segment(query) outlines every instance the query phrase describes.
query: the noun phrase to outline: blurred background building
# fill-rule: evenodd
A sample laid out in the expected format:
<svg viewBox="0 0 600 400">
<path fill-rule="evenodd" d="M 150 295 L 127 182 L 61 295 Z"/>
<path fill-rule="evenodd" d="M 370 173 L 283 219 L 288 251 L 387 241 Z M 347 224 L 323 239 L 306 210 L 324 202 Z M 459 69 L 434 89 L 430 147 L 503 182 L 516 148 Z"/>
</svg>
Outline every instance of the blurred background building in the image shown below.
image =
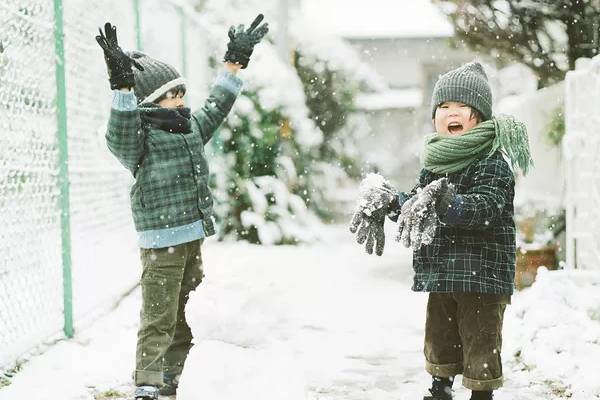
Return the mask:
<svg viewBox="0 0 600 400">
<path fill-rule="evenodd" d="M 372 93 L 359 93 L 356 100 L 356 106 L 366 112 L 370 133 L 361 143 L 366 152 L 366 158 L 383 174 L 404 190 L 412 188 L 419 171 L 419 158 L 424 135 L 432 131 L 430 100 L 434 85 L 439 75 L 477 57 L 474 53 L 462 48 L 458 49 L 450 47 L 449 39 L 453 36 L 454 30 L 446 15 L 429 0 L 394 1 L 384 0 L 325 0 L 301 0 L 302 14 L 326 33 L 343 38 L 355 48 L 362 59 L 382 77 L 388 86 L 388 90 Z"/>
</svg>

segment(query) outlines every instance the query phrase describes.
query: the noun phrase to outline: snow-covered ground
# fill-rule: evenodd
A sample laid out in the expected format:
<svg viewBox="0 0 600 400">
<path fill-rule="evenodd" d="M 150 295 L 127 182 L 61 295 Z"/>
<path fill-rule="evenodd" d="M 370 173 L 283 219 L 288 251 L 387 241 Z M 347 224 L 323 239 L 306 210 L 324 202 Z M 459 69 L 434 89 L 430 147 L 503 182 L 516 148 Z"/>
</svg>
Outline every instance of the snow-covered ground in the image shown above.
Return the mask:
<svg viewBox="0 0 600 400">
<path fill-rule="evenodd" d="M 208 240 L 203 248 L 206 278 L 190 300 L 187 313 L 197 345 L 191 350 L 181 382 L 178 400 L 339 400 L 343 399 L 398 400 L 421 399 L 429 384 L 422 353 L 424 314 L 427 295 L 411 292 L 410 252 L 392 240 L 394 225 L 387 223 L 388 243 L 383 257 L 368 256 L 344 226 L 328 227 L 321 244 L 297 247 L 256 246 L 243 243 L 219 243 Z M 600 391 L 598 360 L 600 356 L 600 272 L 542 272 L 532 288 L 516 294 L 507 312 L 504 333 L 505 387 L 497 393 L 495 400 L 555 399 L 566 395 L 577 400 L 599 399 Z M 9 386 L 0 391 L 0 400 L 79 400 L 131 398 L 131 373 L 133 368 L 140 293 L 136 290 L 107 315 L 71 340 L 59 342 L 25 364 Z M 456 381 L 454 394 L 457 400 L 468 400 L 469 392 Z"/>
</svg>

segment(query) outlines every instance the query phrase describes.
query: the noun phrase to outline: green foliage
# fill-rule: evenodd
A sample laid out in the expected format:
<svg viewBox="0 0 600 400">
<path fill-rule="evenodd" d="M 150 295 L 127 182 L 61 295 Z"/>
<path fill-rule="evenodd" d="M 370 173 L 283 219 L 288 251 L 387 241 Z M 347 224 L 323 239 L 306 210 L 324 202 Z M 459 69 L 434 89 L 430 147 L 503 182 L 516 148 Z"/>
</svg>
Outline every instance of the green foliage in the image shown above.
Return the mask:
<svg viewBox="0 0 600 400">
<path fill-rule="evenodd" d="M 231 137 L 223 142 L 223 152 L 235 155 L 235 168 L 237 175 L 241 178 L 250 178 L 254 176 L 275 175 L 276 159 L 280 152 L 280 144 L 279 133 L 283 119 L 280 109 L 269 111 L 264 110 L 258 101 L 257 94 L 253 92 L 247 92 L 243 95 L 251 101 L 258 118 L 254 119 L 248 115 L 237 114 L 224 124 L 224 128 L 232 132 Z M 232 125 L 231 120 L 237 118 L 240 124 Z"/>
<path fill-rule="evenodd" d="M 561 105 L 556 107 L 551 114 L 550 119 L 544 129 L 545 134 L 551 144 L 555 146 L 559 146 L 565 133 L 565 128 L 564 107 L 565 106 Z"/>
<path fill-rule="evenodd" d="M 566 210 L 562 208 L 558 213 L 550 215 L 547 222 L 548 230 L 552 233 L 552 237 L 556 239 L 561 233 L 566 232 Z"/>
<path fill-rule="evenodd" d="M 596 308 L 589 311 L 589 316 L 591 320 L 598 322 L 600 322 L 600 308 Z"/>
<path fill-rule="evenodd" d="M 306 96 L 306 104 L 309 110 L 309 116 L 322 131 L 324 136 L 322 144 L 314 151 L 307 154 L 297 146 L 293 146 L 292 158 L 300 174 L 300 179 L 294 188 L 294 192 L 305 198 L 309 207 L 322 219 L 329 220 L 333 214 L 332 209 L 337 206 L 326 200 L 324 189 L 321 184 L 327 181 L 326 174 L 331 170 L 323 164 L 338 166 L 349 178 L 356 178 L 360 177 L 361 156 L 355 150 L 355 137 L 352 125 L 352 116 L 357 113 L 355 106 L 355 95 L 361 88 L 361 83 L 345 71 L 334 69 L 329 66 L 328 62 L 317 57 L 295 52 L 295 66 Z"/>
<path fill-rule="evenodd" d="M 4 376 L 0 376 L 0 388 L 8 386 L 12 383 L 11 382 L 8 378 Z"/>
<path fill-rule="evenodd" d="M 348 126 L 352 114 L 356 113 L 355 105 L 355 95 L 360 89 L 360 82 L 356 81 L 344 71 L 331 69 L 326 61 L 297 52 L 295 52 L 295 64 L 298 75 L 303 85 L 306 96 L 306 104 L 310 112 L 310 116 L 324 133 L 324 139 L 319 149 L 318 159 L 327 162 L 338 162 L 349 174 L 357 174 L 357 167 L 360 161 L 344 152 L 347 143 L 351 138 L 342 133 Z"/>
<path fill-rule="evenodd" d="M 13 366 L 3 371 L 3 372 L 0 376 L 0 388 L 8 386 L 12 383 L 12 379 L 17 373 L 21 371 L 23 367 L 29 360 L 20 360 L 16 359 Z"/>
<path fill-rule="evenodd" d="M 103 393 L 103 396 L 107 398 L 115 397 L 119 397 L 123 395 L 119 391 L 112 389 L 110 390 L 108 390 Z"/>
<path fill-rule="evenodd" d="M 320 60 L 309 59 L 298 52 L 295 55 L 295 65 L 299 76 L 304 86 L 306 97 L 306 103 L 310 111 L 310 117 L 315 120 L 325 135 L 326 139 L 330 138 L 333 134 L 345 125 L 346 118 L 353 110 L 355 88 L 343 71 L 335 71 L 328 68 L 327 64 Z M 315 61 L 322 66 L 319 71 L 315 67 Z M 322 145 L 326 148 L 327 140 Z"/>
<path fill-rule="evenodd" d="M 257 92 L 245 91 L 237 101 L 249 103 L 243 107 L 251 109 L 251 113 L 232 112 L 223 126 L 214 143 L 217 148 L 217 152 L 222 158 L 222 163 L 212 179 L 212 187 L 216 189 L 215 198 L 217 213 L 221 227 L 221 236 L 233 236 L 254 243 L 261 243 L 256 228 L 245 228 L 242 223 L 242 212 L 253 209 L 253 203 L 248 191 L 248 181 L 254 177 L 263 176 L 276 176 L 276 172 L 279 166 L 277 159 L 281 152 L 281 142 L 279 134 L 283 119 L 280 108 L 268 112 L 259 104 Z M 270 220 L 267 214 L 265 219 Z"/>
<path fill-rule="evenodd" d="M 287 65 L 272 65 L 268 68 L 253 70 L 253 74 L 277 74 L 270 80 L 261 76 L 246 86 L 221 130 L 215 137 L 212 144 L 215 153 L 211 160 L 211 183 L 215 200 L 215 215 L 219 224 L 220 237 L 247 240 L 253 243 L 274 243 L 279 244 L 296 243 L 311 239 L 304 229 L 315 221 L 313 215 L 329 220 L 337 207 L 335 197 L 331 195 L 341 183 L 360 176 L 361 158 L 355 144 L 356 137 L 353 125 L 355 95 L 365 84 L 358 80 L 354 69 L 342 69 L 329 66 L 335 63 L 316 55 L 310 49 L 308 54 L 295 53 L 295 72 Z M 277 107 L 262 106 L 261 99 L 266 96 L 271 102 L 275 96 L 282 104 Z M 213 58 L 208 63 L 215 71 L 222 65 Z M 280 94 L 289 92 L 290 98 L 284 99 Z M 258 59 L 253 68 L 260 66 Z M 321 131 L 315 133 L 314 125 Z M 323 141 L 318 142 L 322 133 Z"/>
<path fill-rule="evenodd" d="M 565 386 L 562 382 L 560 382 L 550 380 L 543 381 L 549 388 L 552 394 L 557 398 L 572 398 L 571 387 L 568 385 Z"/>
</svg>

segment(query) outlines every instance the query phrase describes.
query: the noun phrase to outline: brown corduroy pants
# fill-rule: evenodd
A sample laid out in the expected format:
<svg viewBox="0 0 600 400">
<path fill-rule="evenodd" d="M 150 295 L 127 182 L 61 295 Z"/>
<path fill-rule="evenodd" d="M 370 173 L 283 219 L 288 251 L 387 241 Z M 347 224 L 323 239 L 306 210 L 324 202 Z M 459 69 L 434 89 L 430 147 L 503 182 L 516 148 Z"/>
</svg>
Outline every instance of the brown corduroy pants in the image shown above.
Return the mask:
<svg viewBox="0 0 600 400">
<path fill-rule="evenodd" d="M 463 375 L 462 383 L 467 389 L 480 391 L 495 390 L 501 387 L 503 383 L 501 352 L 502 344 L 502 329 L 505 310 L 511 299 L 510 295 L 501 295 L 461 292 L 450 293 L 430 293 L 427 308 L 424 350 L 427 372 L 433 376 L 452 377 L 459 374 Z"/>
</svg>

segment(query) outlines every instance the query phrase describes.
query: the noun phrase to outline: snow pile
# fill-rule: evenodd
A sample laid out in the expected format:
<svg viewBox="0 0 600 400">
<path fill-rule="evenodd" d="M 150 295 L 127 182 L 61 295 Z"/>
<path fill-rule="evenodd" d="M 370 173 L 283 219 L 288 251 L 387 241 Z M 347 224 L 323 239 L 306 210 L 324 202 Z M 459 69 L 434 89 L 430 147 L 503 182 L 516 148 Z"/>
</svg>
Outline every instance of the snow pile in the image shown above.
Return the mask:
<svg viewBox="0 0 600 400">
<path fill-rule="evenodd" d="M 182 375 L 178 393 L 178 400 L 237 400 L 242 399 L 281 400 L 305 400 L 310 399 L 304 373 L 297 360 L 293 349 L 277 339 L 281 322 L 265 313 L 265 306 L 275 293 L 272 285 L 265 281 L 258 285 L 230 276 L 228 280 L 206 278 L 199 289 L 191 294 L 187 309 L 187 319 L 193 333 L 195 346 L 191 350 Z"/>
<path fill-rule="evenodd" d="M 277 400 L 307 400 L 309 397 L 303 375 L 296 364 L 294 352 L 279 343 L 263 348 L 245 348 L 217 341 L 202 341 L 191 350 L 186 367 L 183 373 L 177 396 L 177 400 L 233 400 L 246 399 Z"/>
<path fill-rule="evenodd" d="M 593 398 L 600 393 L 600 381 L 598 377 L 598 362 L 600 355 L 600 271 L 569 270 L 555 271 L 540 268 L 535 282 L 532 287 L 516 295 L 513 300 L 513 305 L 507 308 L 505 324 L 511 328 L 505 330 L 504 350 L 507 355 L 516 356 L 517 361 L 512 372 L 516 379 L 532 382 L 531 370 L 540 381 L 544 381 L 555 391 L 563 393 L 572 399 L 580 400 Z"/>
<path fill-rule="evenodd" d="M 203 249 L 206 278 L 191 296 L 186 312 L 195 340 L 183 373 L 178 400 L 255 400 L 272 399 L 309 400 L 306 387 L 320 400 L 346 399 L 405 400 L 422 398 L 431 380 L 425 371 L 422 349 L 427 295 L 412 292 L 411 252 L 400 245 L 391 245 L 383 257 L 368 256 L 344 226 L 328 226 L 328 241 L 307 246 L 259 246 L 241 242 L 217 242 L 208 238 Z M 498 400 L 529 400 L 569 398 L 577 400 L 597 400 L 599 392 L 597 370 L 600 335 L 600 271 L 541 271 L 534 286 L 513 295 L 513 305 L 508 307 L 505 320 L 503 353 L 505 384 L 493 397 Z M 135 345 L 142 292 L 136 290 L 111 313 L 86 329 L 78 332 L 75 339 L 62 341 L 23 365 L 8 387 L 0 388 L 0 400 L 54 400 L 133 399 L 131 373 L 135 367 Z M 471 393 L 457 382 L 454 386 L 456 399 L 468 399 Z M 386 224 L 386 234 L 391 238 L 394 226 Z"/>
</svg>

